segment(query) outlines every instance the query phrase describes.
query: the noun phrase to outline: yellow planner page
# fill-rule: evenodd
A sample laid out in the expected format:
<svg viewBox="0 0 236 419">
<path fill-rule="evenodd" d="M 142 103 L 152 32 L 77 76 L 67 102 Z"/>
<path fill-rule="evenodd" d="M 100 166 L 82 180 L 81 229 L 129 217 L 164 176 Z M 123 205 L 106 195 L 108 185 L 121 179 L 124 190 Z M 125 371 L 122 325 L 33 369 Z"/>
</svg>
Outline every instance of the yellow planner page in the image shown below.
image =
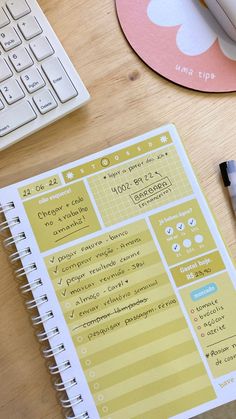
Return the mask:
<svg viewBox="0 0 236 419">
<path fill-rule="evenodd" d="M 16 185 L 23 212 L 27 218 L 35 248 L 42 256 L 40 267 L 58 312 L 61 328 L 65 330 L 66 344 L 77 363 L 76 372 L 87 411 L 92 411 L 91 419 L 187 419 L 236 398 L 236 319 L 235 269 L 201 191 L 174 126 L 168 125 L 109 149 Z M 77 407 L 78 414 L 84 409 Z"/>
</svg>

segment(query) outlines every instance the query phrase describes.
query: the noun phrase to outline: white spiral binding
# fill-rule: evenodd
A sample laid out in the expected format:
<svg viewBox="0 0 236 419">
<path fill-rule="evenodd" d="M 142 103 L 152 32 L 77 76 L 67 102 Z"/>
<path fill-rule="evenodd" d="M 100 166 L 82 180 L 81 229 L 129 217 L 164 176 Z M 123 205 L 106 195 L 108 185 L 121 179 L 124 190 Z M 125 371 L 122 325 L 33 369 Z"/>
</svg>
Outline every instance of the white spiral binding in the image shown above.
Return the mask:
<svg viewBox="0 0 236 419">
<path fill-rule="evenodd" d="M 19 251 L 17 251 L 9 255 L 9 258 L 11 262 L 17 262 L 15 261 L 20 260 L 22 259 L 26 256 L 30 255 L 31 254 L 31 250 L 30 247 L 28 247 Z"/>
<path fill-rule="evenodd" d="M 68 380 L 64 382 L 60 380 L 55 380 L 54 382 L 54 386 L 58 392 L 64 391 L 72 387 L 77 384 L 76 378 L 75 378 Z"/>
<path fill-rule="evenodd" d="M 42 316 L 38 315 L 36 316 L 32 316 L 31 319 L 32 323 L 34 326 L 38 326 L 38 325 L 46 323 L 47 321 L 53 318 L 54 318 L 53 312 L 51 310 L 47 312 Z"/>
<path fill-rule="evenodd" d="M 14 245 L 21 241 L 26 239 L 26 236 L 24 232 L 21 232 L 14 236 L 10 236 L 4 239 L 3 242 L 4 247 L 7 248 L 10 246 Z"/>
<path fill-rule="evenodd" d="M 19 287 L 22 294 L 27 294 L 25 293 L 31 292 L 37 288 L 43 285 L 41 278 L 39 278 L 31 282 L 27 282 L 26 284 L 22 285 Z"/>
<path fill-rule="evenodd" d="M 39 341 L 42 342 L 46 341 L 52 338 L 60 333 L 58 327 L 53 327 L 53 328 L 47 331 L 47 332 L 43 330 L 43 331 L 36 333 L 36 335 Z"/>
<path fill-rule="evenodd" d="M 15 269 L 15 274 L 16 278 L 20 278 L 26 276 L 35 270 L 37 270 L 37 268 L 36 263 L 32 262 L 34 263 L 31 263 L 16 270 Z"/>
<path fill-rule="evenodd" d="M 45 294 L 37 298 L 33 299 L 30 300 L 25 302 L 25 306 L 26 304 L 27 309 L 31 310 L 32 309 L 37 308 L 41 305 L 48 301 L 47 295 Z"/>
<path fill-rule="evenodd" d="M 78 394 L 77 396 L 65 398 L 60 398 L 61 406 L 71 413 L 65 414 L 65 419 L 91 419 L 87 411 L 77 414 L 73 414 L 73 407 L 83 402 L 82 394 Z M 74 377 L 63 382 L 61 378 L 54 380 L 54 387 L 57 392 L 63 392 L 67 395 L 66 391 L 74 386 L 78 385 L 76 378 Z M 55 336 L 60 334 L 59 328 L 56 326 L 47 331 L 43 329 L 35 334 L 40 342 L 51 341 Z M 60 363 L 48 364 L 49 371 L 52 376 L 59 375 L 71 367 L 70 360 L 66 360 Z M 24 295 L 31 293 L 39 287 L 43 286 L 43 282 L 41 278 L 35 279 L 19 286 L 20 291 Z M 11 249 L 11 246 L 14 246 L 20 242 L 27 239 L 25 232 L 20 232 L 15 235 L 11 235 L 3 240 L 3 244 L 6 249 Z M 30 263 L 22 266 L 14 271 L 17 279 L 21 280 L 32 272 L 38 269 L 35 262 Z M 30 247 L 26 246 L 25 248 L 10 253 L 9 259 L 12 264 L 17 263 L 26 257 L 32 254 Z M 42 351 L 44 358 L 54 358 L 65 350 L 64 344 L 60 343 L 59 345 L 43 348 Z M 53 310 L 49 310 L 42 315 L 37 314 L 31 317 L 32 323 L 35 326 L 44 325 L 49 320 L 54 318 Z M 17 225 L 21 223 L 20 218 L 16 216 L 10 219 L 6 219 L 0 222 L 0 233 L 4 233 L 8 230 L 12 230 Z M 34 310 L 48 301 L 48 298 L 46 294 L 39 295 L 39 297 L 27 300 L 25 304 L 28 310 Z M 13 200 L 3 205 L 0 204 L 0 216 L 11 210 L 16 209 Z"/>
<path fill-rule="evenodd" d="M 10 210 L 11 210 L 15 208 L 15 206 L 13 201 L 11 201 L 9 202 L 4 205 L 1 205 L 0 203 L 0 214 L 5 213 Z"/>
<path fill-rule="evenodd" d="M 72 367 L 69 360 L 68 360 L 58 364 L 49 364 L 48 367 L 49 371 L 51 374 L 52 375 L 60 374 L 62 372 Z"/>
<path fill-rule="evenodd" d="M 19 217 L 15 217 L 9 220 L 6 220 L 0 223 L 0 231 L 1 233 L 5 231 L 6 230 L 8 230 L 18 224 L 20 224 L 20 220 Z"/>
<path fill-rule="evenodd" d="M 79 396 L 76 396 L 72 398 L 62 399 L 62 398 L 60 399 L 62 407 L 66 408 L 70 408 L 78 404 L 83 402 L 83 399 L 81 395 L 77 395 Z"/>
<path fill-rule="evenodd" d="M 53 347 L 49 347 L 44 349 L 42 349 L 43 356 L 46 358 L 49 358 L 54 357 L 60 353 L 64 351 L 65 351 L 65 347 L 63 343 L 60 344 Z"/>
<path fill-rule="evenodd" d="M 71 416 L 70 414 L 70 416 L 66 415 L 66 419 L 88 419 L 90 418 L 88 412 L 84 412 L 80 414 L 75 416 L 76 415 Z"/>
</svg>

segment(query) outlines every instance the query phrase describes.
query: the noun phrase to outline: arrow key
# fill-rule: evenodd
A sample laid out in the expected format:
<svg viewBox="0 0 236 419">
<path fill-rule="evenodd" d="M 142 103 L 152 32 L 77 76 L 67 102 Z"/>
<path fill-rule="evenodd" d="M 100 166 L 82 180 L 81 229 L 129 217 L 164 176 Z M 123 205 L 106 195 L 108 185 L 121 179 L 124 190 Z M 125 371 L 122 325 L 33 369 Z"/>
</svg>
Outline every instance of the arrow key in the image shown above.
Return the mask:
<svg viewBox="0 0 236 419">
<path fill-rule="evenodd" d="M 12 79 L 10 79 L 1 84 L 0 89 L 8 104 L 11 104 L 16 102 L 25 96 L 19 84 L 16 80 Z"/>
<path fill-rule="evenodd" d="M 14 67 L 17 72 L 20 72 L 24 70 L 33 65 L 33 62 L 29 54 L 25 48 L 21 47 L 9 53 L 9 58 Z"/>
</svg>

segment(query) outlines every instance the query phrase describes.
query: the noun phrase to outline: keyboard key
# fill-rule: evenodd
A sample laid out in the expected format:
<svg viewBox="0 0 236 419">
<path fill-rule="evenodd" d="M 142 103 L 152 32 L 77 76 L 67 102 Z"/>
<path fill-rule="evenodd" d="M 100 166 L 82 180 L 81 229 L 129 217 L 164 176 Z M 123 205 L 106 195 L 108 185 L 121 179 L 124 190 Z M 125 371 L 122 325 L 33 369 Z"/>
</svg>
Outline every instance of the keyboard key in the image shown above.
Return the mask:
<svg viewBox="0 0 236 419">
<path fill-rule="evenodd" d="M 9 20 L 6 14 L 3 9 L 4 8 L 0 8 L 0 28 L 2 28 L 8 24 L 9 24 L 10 21 Z"/>
<path fill-rule="evenodd" d="M 5 106 L 4 105 L 1 99 L 0 100 L 0 110 L 4 109 Z"/>
<path fill-rule="evenodd" d="M 22 34 L 26 40 L 29 40 L 42 33 L 42 29 L 34 16 L 28 16 L 26 17 L 18 23 L 18 26 Z"/>
<path fill-rule="evenodd" d="M 18 72 L 22 71 L 33 65 L 33 62 L 29 54 L 26 49 L 22 47 L 15 50 L 9 54 L 9 58 L 15 69 Z"/>
<path fill-rule="evenodd" d="M 0 42 L 2 46 L 5 51 L 8 51 L 12 49 L 21 44 L 21 41 L 14 28 L 12 27 L 6 27 L 6 28 L 0 31 Z"/>
<path fill-rule="evenodd" d="M 31 11 L 26 1 L 24 0 L 10 0 L 6 2 L 6 5 L 13 18 L 16 20 L 24 16 L 30 12 Z"/>
<path fill-rule="evenodd" d="M 33 97 L 33 99 L 37 107 L 41 114 L 44 114 L 57 107 L 57 103 L 51 93 L 47 90 L 42 90 L 42 91 Z"/>
<path fill-rule="evenodd" d="M 64 68 L 59 60 L 55 57 L 42 64 L 42 68 L 53 87 L 60 100 L 62 103 L 66 102 L 74 97 L 78 95 L 78 93 L 67 74 Z"/>
<path fill-rule="evenodd" d="M 10 68 L 4 59 L 0 57 L 0 82 L 2 82 L 4 81 L 13 75 L 13 74 Z"/>
<path fill-rule="evenodd" d="M 12 104 L 19 100 L 25 96 L 19 84 L 16 80 L 12 79 L 11 79 L 0 85 L 0 90 L 2 93 L 8 104 Z"/>
<path fill-rule="evenodd" d="M 9 108 L 4 111 L 0 113 L 0 138 L 20 127 L 30 122 L 35 119 L 36 119 L 37 116 L 28 101 L 21 101 L 20 103 L 11 108 Z"/>
<path fill-rule="evenodd" d="M 34 41 L 30 43 L 30 47 L 33 53 L 38 61 L 41 61 L 55 53 L 52 47 L 47 38 L 43 37 L 41 37 L 34 40 Z"/>
<path fill-rule="evenodd" d="M 39 72 L 36 68 L 31 68 L 25 73 L 21 76 L 21 79 L 26 88 L 29 93 L 32 93 L 41 88 L 45 86 L 45 82 L 41 76 Z"/>
</svg>

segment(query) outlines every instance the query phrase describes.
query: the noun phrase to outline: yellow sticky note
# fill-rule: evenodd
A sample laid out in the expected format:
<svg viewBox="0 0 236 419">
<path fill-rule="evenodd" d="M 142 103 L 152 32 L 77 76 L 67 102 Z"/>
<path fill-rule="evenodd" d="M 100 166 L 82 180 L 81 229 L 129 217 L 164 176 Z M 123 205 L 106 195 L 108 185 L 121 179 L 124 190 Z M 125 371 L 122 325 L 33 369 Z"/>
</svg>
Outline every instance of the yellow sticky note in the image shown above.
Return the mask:
<svg viewBox="0 0 236 419">
<path fill-rule="evenodd" d="M 79 182 L 70 186 L 64 187 L 57 190 L 25 202 L 24 206 L 30 221 L 32 228 L 41 251 L 45 251 L 72 240 L 86 235 L 100 229 L 100 225 L 83 182 Z"/>
</svg>

